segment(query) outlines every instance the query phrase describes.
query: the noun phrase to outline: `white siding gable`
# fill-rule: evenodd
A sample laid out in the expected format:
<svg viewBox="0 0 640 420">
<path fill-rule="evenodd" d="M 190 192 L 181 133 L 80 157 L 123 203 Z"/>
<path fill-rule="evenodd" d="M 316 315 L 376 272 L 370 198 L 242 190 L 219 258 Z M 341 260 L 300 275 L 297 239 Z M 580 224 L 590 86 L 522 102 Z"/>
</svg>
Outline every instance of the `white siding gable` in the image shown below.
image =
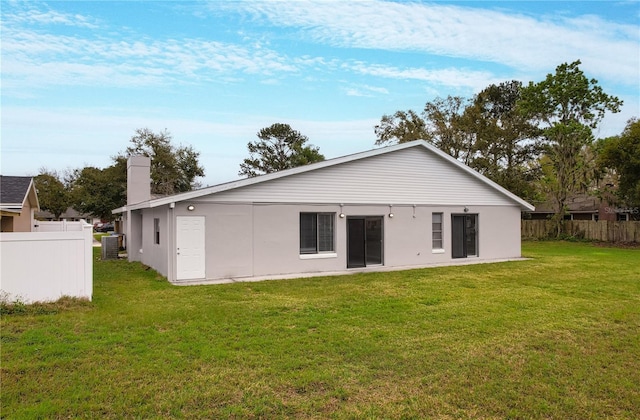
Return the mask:
<svg viewBox="0 0 640 420">
<path fill-rule="evenodd" d="M 232 202 L 277 203 L 380 204 L 453 205 L 519 205 L 504 194 L 463 170 L 455 164 L 422 147 L 412 147 L 288 176 L 200 197 L 196 200 L 203 202 Z"/>
</svg>

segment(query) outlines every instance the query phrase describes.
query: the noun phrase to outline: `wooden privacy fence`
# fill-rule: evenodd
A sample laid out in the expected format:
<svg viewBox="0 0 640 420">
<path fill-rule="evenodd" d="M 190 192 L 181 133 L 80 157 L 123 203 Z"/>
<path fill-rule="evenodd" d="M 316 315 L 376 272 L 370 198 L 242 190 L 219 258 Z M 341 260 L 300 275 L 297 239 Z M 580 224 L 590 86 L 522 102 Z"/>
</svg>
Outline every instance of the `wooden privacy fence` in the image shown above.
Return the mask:
<svg viewBox="0 0 640 420">
<path fill-rule="evenodd" d="M 575 221 L 564 221 L 563 232 L 567 235 L 590 240 L 609 242 L 633 242 L 640 243 L 640 221 L 623 221 L 619 222 L 607 221 Z M 545 220 L 522 220 L 521 227 L 521 236 L 525 239 L 541 239 L 555 236 L 555 226 L 551 221 Z"/>
</svg>

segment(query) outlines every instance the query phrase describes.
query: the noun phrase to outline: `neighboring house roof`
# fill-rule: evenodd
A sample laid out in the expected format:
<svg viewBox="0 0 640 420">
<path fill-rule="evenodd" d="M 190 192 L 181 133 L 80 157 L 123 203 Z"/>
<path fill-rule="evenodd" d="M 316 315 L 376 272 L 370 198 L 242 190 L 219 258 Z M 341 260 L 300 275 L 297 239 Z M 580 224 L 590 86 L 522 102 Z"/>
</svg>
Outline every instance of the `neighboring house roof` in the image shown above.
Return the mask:
<svg viewBox="0 0 640 420">
<path fill-rule="evenodd" d="M 5 211 L 12 211 L 19 212 L 23 208 L 26 201 L 31 200 L 32 207 L 39 210 L 39 204 L 35 188 L 32 177 L 16 176 L 4 176 L 0 175 L 0 208 Z"/>
<path fill-rule="evenodd" d="M 599 198 L 586 194 L 578 194 L 568 198 L 565 203 L 566 206 L 569 213 L 598 213 L 601 205 L 601 201 Z M 536 209 L 533 213 L 555 213 L 553 203 L 549 201 L 543 201 L 536 205 Z"/>
<path fill-rule="evenodd" d="M 68 207 L 60 216 L 61 219 L 77 219 L 79 218 L 84 219 L 92 217 L 91 215 L 87 214 L 83 214 L 71 207 Z M 35 213 L 35 217 L 41 219 L 54 218 L 54 216 L 51 212 L 47 211 L 40 211 Z"/>
<path fill-rule="evenodd" d="M 520 206 L 524 211 L 534 211 L 534 206 L 525 201 L 437 148 L 423 140 L 420 140 L 371 150 L 324 161 L 264 175 L 216 185 L 193 191 L 187 192 L 126 206 L 113 210 L 114 213 L 121 213 L 126 211 L 147 208 L 152 208 L 178 202 L 238 189 L 310 172 L 343 164 L 392 153 L 396 151 L 414 148 L 422 148 L 453 165 L 457 169 L 475 178 L 507 198 L 512 202 Z"/>
</svg>

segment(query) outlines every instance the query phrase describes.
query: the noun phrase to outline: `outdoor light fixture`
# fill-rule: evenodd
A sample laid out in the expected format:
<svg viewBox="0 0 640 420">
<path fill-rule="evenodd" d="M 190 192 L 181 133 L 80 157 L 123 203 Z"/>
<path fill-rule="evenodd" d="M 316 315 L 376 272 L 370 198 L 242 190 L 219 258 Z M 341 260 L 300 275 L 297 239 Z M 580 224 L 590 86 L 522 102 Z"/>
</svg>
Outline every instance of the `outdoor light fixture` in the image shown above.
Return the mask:
<svg viewBox="0 0 640 420">
<path fill-rule="evenodd" d="M 392 211 L 392 205 L 389 205 L 389 212 L 388 216 L 389 218 L 393 218 L 394 216 L 394 215 Z"/>
<path fill-rule="evenodd" d="M 340 212 L 339 216 L 340 218 L 344 218 L 345 216 L 345 215 L 342 210 L 343 208 L 343 204 L 340 204 Z"/>
<path fill-rule="evenodd" d="M 464 211 L 466 214 L 469 210 L 465 205 L 464 210 Z"/>
<path fill-rule="evenodd" d="M 188 211 L 191 211 L 195 210 L 195 206 L 193 205 L 189 205 L 187 208 Z"/>
</svg>

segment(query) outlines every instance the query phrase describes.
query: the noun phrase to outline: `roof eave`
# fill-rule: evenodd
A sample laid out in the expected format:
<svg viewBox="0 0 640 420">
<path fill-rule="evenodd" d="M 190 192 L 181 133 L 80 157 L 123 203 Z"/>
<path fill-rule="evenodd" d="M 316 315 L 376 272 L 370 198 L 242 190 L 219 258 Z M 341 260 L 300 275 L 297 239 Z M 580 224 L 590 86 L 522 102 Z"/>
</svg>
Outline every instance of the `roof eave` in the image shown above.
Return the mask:
<svg viewBox="0 0 640 420">
<path fill-rule="evenodd" d="M 37 191 L 32 177 L 24 197 L 21 206 L 22 204 L 23 208 L 27 201 L 31 202 L 32 206 L 36 211 L 40 211 L 39 200 L 38 201 Z M 32 198 L 32 200 L 29 199 Z"/>
<path fill-rule="evenodd" d="M 218 193 L 278 179 L 294 175 L 358 160 L 408 148 L 421 146 L 441 157 L 506 196 L 521 207 L 521 211 L 535 211 L 534 206 L 447 154 L 423 139 L 411 142 L 403 143 L 348 155 L 311 164 L 250 178 L 242 179 L 212 186 L 197 190 L 151 200 L 144 202 L 125 206 L 111 211 L 115 213 L 121 213 L 130 210 L 136 210 L 146 208 L 152 208 L 169 204 L 193 199 L 207 195 Z"/>
<path fill-rule="evenodd" d="M 418 141 L 399 144 L 365 151 L 323 161 L 259 176 L 255 177 L 242 179 L 216 185 L 198 190 L 178 194 L 149 201 L 149 207 L 155 207 L 192 199 L 207 195 L 231 190 L 278 179 L 294 175 L 341 164 L 370 157 L 388 153 L 394 151 L 418 146 L 422 143 L 427 144 L 423 139 Z M 144 207 L 130 207 L 131 210 Z"/>
<path fill-rule="evenodd" d="M 2 207 L 1 209 L 0 207 L 0 212 L 12 215 L 19 215 L 22 213 L 21 209 L 16 209 L 12 208 Z"/>
</svg>

